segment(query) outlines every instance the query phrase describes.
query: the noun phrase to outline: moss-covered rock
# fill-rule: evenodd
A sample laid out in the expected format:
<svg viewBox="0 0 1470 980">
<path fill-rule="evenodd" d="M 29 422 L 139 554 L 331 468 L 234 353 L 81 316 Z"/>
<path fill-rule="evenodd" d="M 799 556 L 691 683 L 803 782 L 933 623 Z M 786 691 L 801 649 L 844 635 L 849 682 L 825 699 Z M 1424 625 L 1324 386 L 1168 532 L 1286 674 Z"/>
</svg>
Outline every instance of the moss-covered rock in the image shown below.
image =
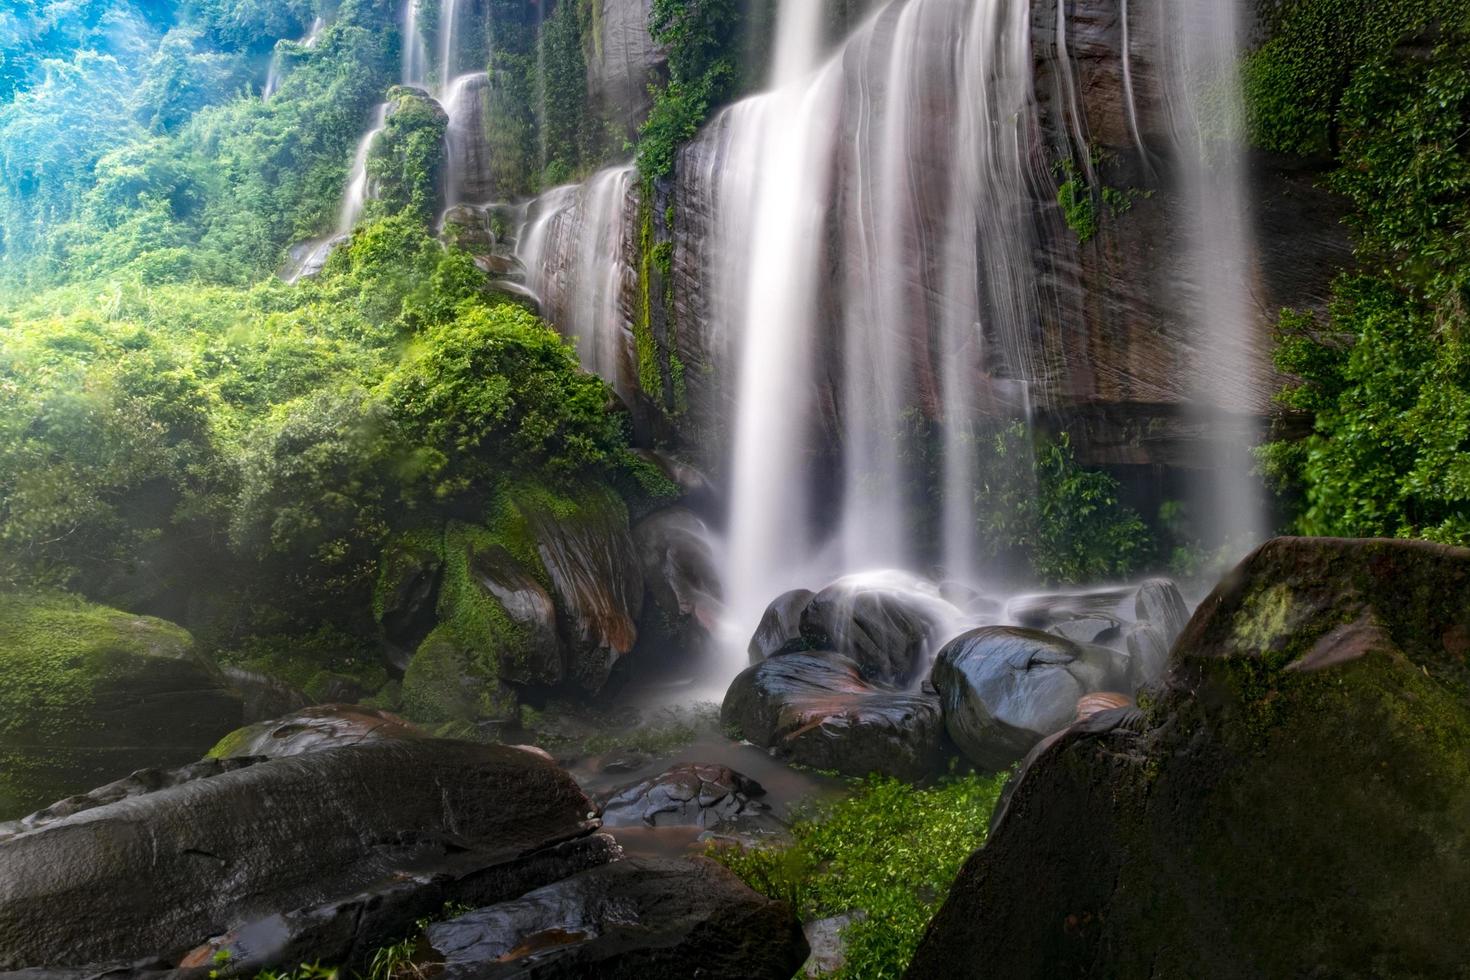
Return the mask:
<svg viewBox="0 0 1470 980">
<path fill-rule="evenodd" d="M 179 765 L 197 758 L 242 721 L 242 699 L 209 660 L 198 653 L 188 632 L 170 623 L 86 603 L 68 596 L 0 596 L 0 819 L 17 816 L 143 767 Z"/>
<path fill-rule="evenodd" d="M 428 221 L 437 209 L 437 189 L 444 160 L 444 137 L 448 119 L 442 108 L 421 90 L 405 86 L 396 86 L 388 92 L 388 108 L 383 131 L 374 142 L 367 166 L 379 206 L 391 214 L 408 208 Z"/>
<path fill-rule="evenodd" d="M 329 704 L 308 707 L 279 717 L 239 728 L 222 738 L 208 753 L 207 758 L 218 759 L 260 757 L 280 758 L 386 739 L 420 738 L 424 734 L 402 718 L 386 711 L 357 705 Z"/>
<path fill-rule="evenodd" d="M 1288 538 L 1270 541 L 1242 563 L 1199 608 L 1175 647 L 1169 675 L 1140 712 L 1123 709 L 1096 715 L 1038 748 L 998 816 L 989 845 L 971 858 L 921 945 L 909 975 L 918 977 L 963 975 L 1217 978 L 1249 976 L 1415 977 L 1464 975 L 1463 932 L 1470 913 L 1470 551 L 1415 542 Z"/>
</svg>

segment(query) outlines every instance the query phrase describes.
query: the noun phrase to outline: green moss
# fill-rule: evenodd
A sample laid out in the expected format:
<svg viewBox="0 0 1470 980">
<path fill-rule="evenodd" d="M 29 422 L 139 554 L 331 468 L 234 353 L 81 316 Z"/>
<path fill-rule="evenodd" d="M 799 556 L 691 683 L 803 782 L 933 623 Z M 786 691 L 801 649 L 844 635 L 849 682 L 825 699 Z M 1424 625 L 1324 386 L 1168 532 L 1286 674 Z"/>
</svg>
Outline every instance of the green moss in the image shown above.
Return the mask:
<svg viewBox="0 0 1470 980">
<path fill-rule="evenodd" d="M 256 725 L 247 725 L 236 729 L 223 737 L 206 753 L 205 758 L 218 759 L 234 757 L 240 754 L 240 750 L 252 739 L 257 732 Z"/>
<path fill-rule="evenodd" d="M 1145 192 L 1130 189 L 1126 190 L 1104 185 L 1097 188 L 1091 187 L 1076 162 L 1068 160 L 1061 165 L 1059 175 L 1064 178 L 1059 185 L 1056 199 L 1066 223 L 1082 243 L 1089 241 L 1099 232 L 1103 215 L 1117 217 L 1130 210 L 1136 197 Z M 1105 162 L 1100 154 L 1094 154 L 1093 165 L 1095 170 Z"/>
<path fill-rule="evenodd" d="M 442 562 L 444 551 L 443 530 L 438 527 L 422 527 L 401 532 L 385 549 L 378 564 L 378 576 L 373 590 L 372 610 L 375 621 L 381 622 L 391 600 L 409 580 L 423 569 L 427 557 Z"/>
<path fill-rule="evenodd" d="M 661 246 L 656 241 L 652 203 L 653 189 L 651 182 L 645 181 L 640 198 L 639 212 L 640 218 L 638 243 L 639 269 L 638 303 L 633 328 L 637 356 L 639 385 L 642 391 L 656 402 L 662 402 L 662 382 L 656 341 L 653 332 L 653 304 L 654 272 L 659 268 L 657 257 Z"/>
<path fill-rule="evenodd" d="M 756 891 L 790 903 L 804 920 L 860 911 L 867 916 L 843 929 L 846 962 L 836 976 L 861 979 L 901 977 L 928 921 L 967 857 L 986 841 L 990 817 L 1008 774 L 955 778 L 927 788 L 917 788 L 894 780 L 875 777 L 859 784 L 851 798 L 820 806 L 792 825 L 792 845 L 766 848 L 714 847 L 708 854 L 733 870 Z"/>
</svg>

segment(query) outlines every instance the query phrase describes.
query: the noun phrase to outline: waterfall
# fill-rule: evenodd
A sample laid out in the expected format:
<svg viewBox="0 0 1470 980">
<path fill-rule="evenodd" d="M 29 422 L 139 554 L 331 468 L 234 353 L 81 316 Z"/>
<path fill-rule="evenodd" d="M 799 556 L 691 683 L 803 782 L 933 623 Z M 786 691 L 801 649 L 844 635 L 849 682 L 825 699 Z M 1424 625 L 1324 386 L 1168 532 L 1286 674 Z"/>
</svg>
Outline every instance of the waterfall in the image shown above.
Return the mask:
<svg viewBox="0 0 1470 980">
<path fill-rule="evenodd" d="M 976 455 L 969 423 L 987 397 L 1024 395 L 1039 366 L 1033 335 L 1036 304 L 1027 130 L 1033 119 L 1028 4 L 1017 1 L 897 0 L 876 12 L 817 70 L 815 6 L 805 0 L 785 0 L 780 13 L 776 77 L 771 91 L 731 107 L 710 128 L 721 143 L 715 214 L 746 227 L 718 236 L 737 249 L 715 290 L 738 368 L 729 540 L 727 645 L 733 666 L 768 599 L 788 587 L 820 585 L 838 574 L 880 567 L 920 568 L 937 557 L 951 574 L 974 575 Z M 923 505 L 913 493 L 924 481 L 909 434 L 926 420 L 940 427 L 946 452 L 935 495 L 941 498 L 941 553 L 924 555 L 913 521 Z M 839 445 L 838 494 L 820 459 L 822 443 Z"/>
<path fill-rule="evenodd" d="M 441 95 L 442 106 L 448 118 L 445 139 L 445 198 L 448 206 L 464 203 L 482 203 L 488 200 L 493 191 L 489 135 L 486 130 L 486 116 L 490 82 L 487 72 L 477 71 L 461 75 L 449 82 Z"/>
<path fill-rule="evenodd" d="M 419 0 L 406 0 L 405 6 L 402 54 L 401 80 L 403 84 L 421 87 L 425 84 L 428 58 L 426 41 L 420 29 L 419 16 Z"/>
<path fill-rule="evenodd" d="M 360 141 L 356 150 L 339 215 L 337 230 L 340 235 L 350 235 L 368 200 L 368 182 L 367 166 L 375 140 L 386 126 L 387 103 L 381 103 L 375 109 L 372 125 Z"/>
<path fill-rule="evenodd" d="M 458 0 L 444 0 L 441 7 L 438 27 L 439 39 L 439 89 L 441 93 L 448 91 L 455 76 L 454 71 L 456 59 L 456 35 L 458 23 Z"/>
<path fill-rule="evenodd" d="M 1158 15 L 1171 42 L 1165 64 L 1166 104 L 1174 139 L 1181 153 L 1179 188 L 1187 204 L 1184 217 L 1189 247 L 1186 278 L 1195 288 L 1182 302 L 1191 319 L 1196 361 L 1191 381 L 1196 419 L 1209 428 L 1214 457 L 1194 494 L 1210 524 L 1210 537 L 1237 558 L 1266 533 L 1265 507 L 1258 481 L 1252 475 L 1251 447 L 1260 440 L 1247 399 L 1257 358 L 1252 346 L 1256 333 L 1251 291 L 1254 280 L 1248 194 L 1244 168 L 1244 112 L 1238 72 L 1241 27 L 1238 0 L 1159 0 Z"/>
<path fill-rule="evenodd" d="M 631 350 L 631 329 L 622 300 L 635 274 L 624 259 L 633 253 L 635 229 L 628 205 L 635 170 L 629 165 L 605 169 L 583 184 L 553 188 L 532 203 L 517 239 L 517 256 L 527 273 L 526 286 L 539 302 L 544 317 L 575 342 L 581 366 L 609 381 L 623 398 L 630 400 L 636 387 L 636 369 Z"/>
<path fill-rule="evenodd" d="M 269 100 L 278 89 L 284 72 L 282 53 L 279 44 L 272 55 L 268 69 L 267 77 L 262 93 L 263 100 Z M 314 20 L 307 34 L 295 42 L 296 46 L 309 51 L 314 48 L 325 25 L 324 18 L 318 16 Z"/>
</svg>

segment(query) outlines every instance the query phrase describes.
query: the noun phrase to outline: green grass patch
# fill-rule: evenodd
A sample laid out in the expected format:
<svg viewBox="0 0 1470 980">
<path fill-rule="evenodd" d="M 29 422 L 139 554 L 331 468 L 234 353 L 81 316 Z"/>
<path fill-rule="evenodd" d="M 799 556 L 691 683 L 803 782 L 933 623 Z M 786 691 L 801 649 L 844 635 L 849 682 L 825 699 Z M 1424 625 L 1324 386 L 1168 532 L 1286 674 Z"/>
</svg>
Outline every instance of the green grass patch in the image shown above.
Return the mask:
<svg viewBox="0 0 1470 980">
<path fill-rule="evenodd" d="M 902 975 L 927 924 L 967 857 L 986 841 L 989 821 L 1008 774 L 951 778 L 930 787 L 916 787 L 890 778 L 872 777 L 858 783 L 855 794 L 839 801 L 818 804 L 792 826 L 792 844 L 770 848 L 712 847 L 708 853 L 736 873 L 756 891 L 791 904 L 805 921 L 861 910 L 867 916 L 845 928 L 846 963 L 836 976 L 871 980 Z"/>
</svg>

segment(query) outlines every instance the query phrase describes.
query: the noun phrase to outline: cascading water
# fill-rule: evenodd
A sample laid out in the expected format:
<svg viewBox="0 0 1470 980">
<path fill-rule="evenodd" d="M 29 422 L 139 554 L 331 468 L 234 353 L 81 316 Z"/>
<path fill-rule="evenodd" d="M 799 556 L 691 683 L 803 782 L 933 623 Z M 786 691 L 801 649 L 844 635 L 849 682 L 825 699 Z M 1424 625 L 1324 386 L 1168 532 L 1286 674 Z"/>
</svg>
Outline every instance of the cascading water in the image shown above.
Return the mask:
<svg viewBox="0 0 1470 980">
<path fill-rule="evenodd" d="M 278 46 L 272 55 L 268 70 L 267 77 L 262 93 L 263 100 L 269 100 L 279 88 L 284 72 L 282 52 Z M 325 25 L 324 18 L 318 16 L 314 20 L 307 34 L 294 43 L 299 48 L 309 50 L 314 48 Z"/>
<path fill-rule="evenodd" d="M 444 0 L 440 11 L 438 28 L 439 38 L 438 66 L 439 70 L 439 91 L 444 94 L 449 91 L 452 81 L 456 78 L 455 71 L 457 56 L 457 32 L 459 17 L 459 7 L 458 0 Z"/>
<path fill-rule="evenodd" d="M 1181 299 L 1191 318 L 1196 359 L 1192 379 L 1196 419 L 1209 428 L 1214 456 L 1194 495 L 1208 521 L 1211 540 L 1226 549 L 1225 559 L 1237 559 L 1266 533 L 1266 516 L 1259 483 L 1252 475 L 1251 447 L 1260 439 L 1253 406 L 1247 403 L 1258 355 L 1252 348 L 1257 335 L 1251 290 L 1254 280 L 1248 197 L 1244 168 L 1244 113 L 1238 71 L 1240 56 L 1240 11 L 1236 0 L 1156 0 L 1158 16 L 1170 43 L 1165 61 L 1165 99 L 1174 139 L 1181 153 L 1179 186 L 1187 205 L 1185 217 L 1189 248 L 1187 280 L 1195 286 L 1192 294 Z"/>
<path fill-rule="evenodd" d="M 450 206 L 467 202 L 480 203 L 487 201 L 493 192 L 489 134 L 486 130 L 486 116 L 490 82 L 486 71 L 465 73 L 450 81 L 440 97 L 447 119 L 445 138 L 445 167 L 444 180 L 446 204 Z"/>
<path fill-rule="evenodd" d="M 620 302 L 633 272 L 622 258 L 632 253 L 633 222 L 629 220 L 627 205 L 634 172 L 630 165 L 603 170 L 583 184 L 553 188 L 532 203 L 517 240 L 517 256 L 527 273 L 527 287 L 537 299 L 545 318 L 575 341 L 581 366 L 609 381 L 621 396 L 631 398 L 636 381 L 630 350 L 631 328 Z"/>
<path fill-rule="evenodd" d="M 420 28 L 419 0 L 408 0 L 405 4 L 402 50 L 402 64 L 400 76 L 403 84 L 423 87 L 426 78 L 428 57 L 427 44 Z"/>
<path fill-rule="evenodd" d="M 822 582 L 840 573 L 882 566 L 914 567 L 923 561 L 913 523 L 920 506 L 910 491 L 919 475 L 908 451 L 910 429 L 927 417 L 944 429 L 943 562 L 954 574 L 973 574 L 975 458 L 968 422 L 979 406 L 976 388 L 1023 392 L 1037 365 L 1032 332 L 1035 298 L 1025 133 L 1031 119 L 1029 5 L 1020 2 L 966 3 L 961 0 L 912 0 L 890 4 L 866 22 L 818 72 L 780 52 L 816 48 L 812 3 L 788 0 L 781 9 L 777 81 L 772 91 L 729 108 L 712 130 L 723 143 L 715 211 L 725 218 L 748 209 L 753 218 L 737 239 L 748 252 L 730 264 L 744 276 L 744 290 L 717 290 L 739 315 L 720 319 L 735 327 L 738 369 L 727 595 L 727 648 L 736 663 L 766 601 L 785 588 Z M 811 488 L 824 484 L 814 434 L 831 431 L 836 413 L 842 503 L 834 517 L 810 509 Z M 815 394 L 828 386 L 829 358 L 840 358 L 841 394 L 831 403 Z"/>
<path fill-rule="evenodd" d="M 367 167 L 374 142 L 386 125 L 387 103 L 376 106 L 372 124 L 359 143 L 355 153 L 339 215 L 337 231 L 342 235 L 350 234 L 367 203 L 369 186 Z"/>
</svg>

